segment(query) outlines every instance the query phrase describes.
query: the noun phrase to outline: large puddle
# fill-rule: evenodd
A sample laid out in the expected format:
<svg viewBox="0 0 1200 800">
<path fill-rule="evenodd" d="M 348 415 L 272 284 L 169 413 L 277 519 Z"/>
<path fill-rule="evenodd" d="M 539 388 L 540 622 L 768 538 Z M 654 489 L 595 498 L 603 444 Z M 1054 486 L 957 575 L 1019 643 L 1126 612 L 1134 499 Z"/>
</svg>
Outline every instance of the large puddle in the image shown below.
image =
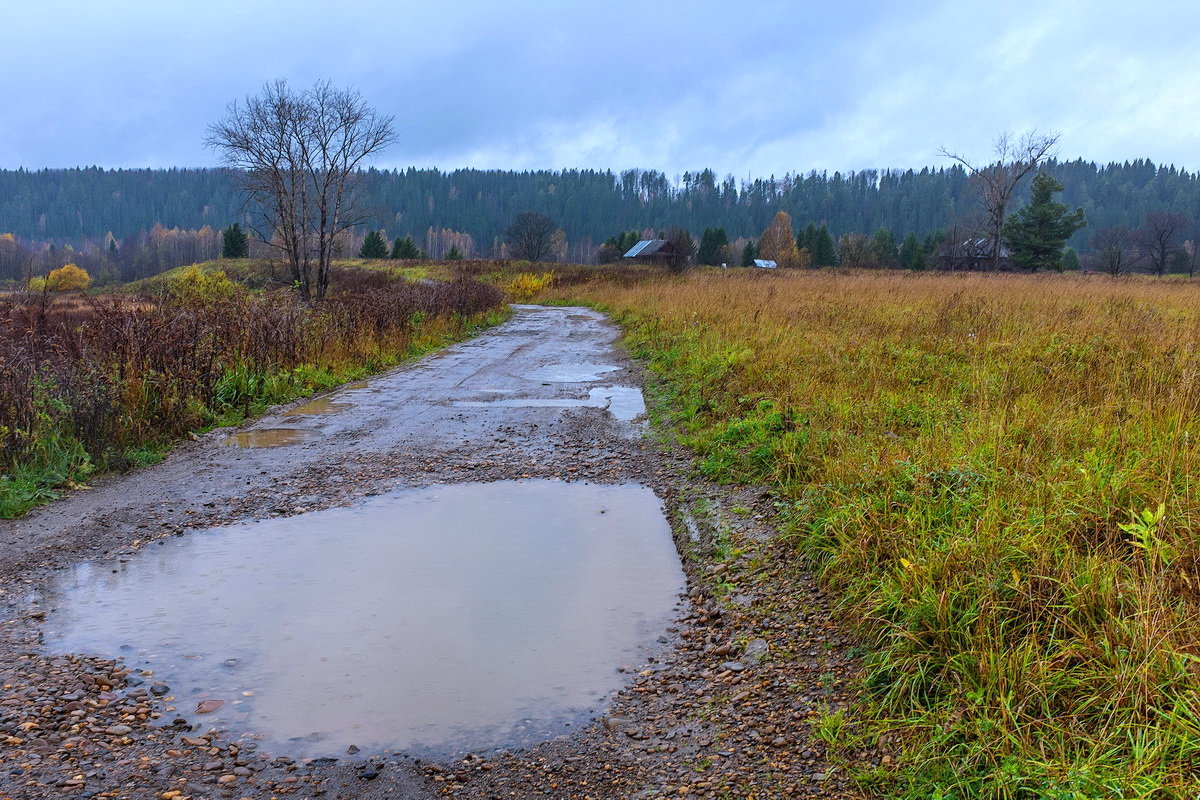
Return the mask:
<svg viewBox="0 0 1200 800">
<path fill-rule="evenodd" d="M 189 534 L 142 549 L 126 563 L 81 564 L 61 579 L 44 638 L 50 650 L 116 656 L 169 685 L 173 705 L 195 724 L 220 726 L 267 742 L 278 751 L 301 756 L 342 756 L 352 744 L 367 751 L 441 755 L 525 745 L 573 730 L 622 683 L 618 667 L 636 663 L 669 623 L 684 581 L 660 500 L 647 487 L 540 481 L 504 482 L 439 486 L 390 494 L 356 508 L 330 510 Z"/>
</svg>

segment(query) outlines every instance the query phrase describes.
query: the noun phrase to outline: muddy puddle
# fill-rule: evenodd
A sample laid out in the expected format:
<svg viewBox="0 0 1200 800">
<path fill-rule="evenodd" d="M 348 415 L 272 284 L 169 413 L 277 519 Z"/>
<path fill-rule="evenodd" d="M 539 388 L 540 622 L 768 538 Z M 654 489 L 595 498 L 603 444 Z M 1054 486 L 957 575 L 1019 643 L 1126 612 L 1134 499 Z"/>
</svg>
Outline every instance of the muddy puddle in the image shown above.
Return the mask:
<svg viewBox="0 0 1200 800">
<path fill-rule="evenodd" d="M 507 398 L 484 401 L 460 401 L 455 403 L 455 407 L 484 408 L 574 408 L 585 407 L 600 408 L 608 411 L 618 420 L 628 422 L 647 413 L 642 390 L 633 387 L 607 386 L 590 389 L 588 398 L 575 399 L 571 398 Z"/>
<path fill-rule="evenodd" d="M 316 430 L 297 428 L 266 428 L 240 432 L 229 437 L 222 442 L 222 446 L 241 448 L 263 448 L 280 447 L 298 444 L 319 438 L 321 434 Z"/>
<path fill-rule="evenodd" d="M 338 401 L 331 397 L 321 397 L 307 402 L 284 413 L 284 417 L 336 414 L 353 408 L 354 404 L 350 402 Z"/>
<path fill-rule="evenodd" d="M 52 592 L 54 609 L 46 620 L 45 643 L 52 652 L 97 653 L 154 673 L 145 680 L 166 683 L 173 706 L 193 723 L 263 740 L 276 751 L 298 756 L 344 756 L 352 744 L 367 753 L 400 751 L 437 756 L 531 744 L 581 727 L 623 682 L 619 667 L 640 663 L 671 620 L 684 582 L 661 501 L 642 485 L 603 485 L 537 480 L 449 485 L 391 493 L 352 509 L 337 509 L 198 532 L 146 547 L 123 563 L 83 563 L 64 575 Z"/>
</svg>

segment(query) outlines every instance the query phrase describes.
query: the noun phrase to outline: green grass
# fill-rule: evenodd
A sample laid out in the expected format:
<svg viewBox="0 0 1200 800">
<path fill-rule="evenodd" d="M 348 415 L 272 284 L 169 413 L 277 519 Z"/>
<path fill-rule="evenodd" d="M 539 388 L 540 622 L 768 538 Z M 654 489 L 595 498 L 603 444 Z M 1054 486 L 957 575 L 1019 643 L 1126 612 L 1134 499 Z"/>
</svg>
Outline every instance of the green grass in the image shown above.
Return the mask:
<svg viewBox="0 0 1200 800">
<path fill-rule="evenodd" d="M 1192 798 L 1200 794 L 1200 607 L 1200 447 L 1200 288 L 1192 282 L 1082 277 L 813 272 L 764 275 L 729 272 L 632 284 L 584 283 L 558 293 L 611 309 L 624 327 L 630 350 L 647 361 L 661 388 L 657 411 L 698 454 L 700 472 L 715 480 L 773 486 L 781 502 L 792 552 L 836 592 L 842 617 L 869 652 L 859 701 L 835 731 L 847 748 L 895 736 L 896 765 L 862 770 L 857 777 L 866 787 L 894 796 L 1016 800 L 1147 797 Z"/>
</svg>

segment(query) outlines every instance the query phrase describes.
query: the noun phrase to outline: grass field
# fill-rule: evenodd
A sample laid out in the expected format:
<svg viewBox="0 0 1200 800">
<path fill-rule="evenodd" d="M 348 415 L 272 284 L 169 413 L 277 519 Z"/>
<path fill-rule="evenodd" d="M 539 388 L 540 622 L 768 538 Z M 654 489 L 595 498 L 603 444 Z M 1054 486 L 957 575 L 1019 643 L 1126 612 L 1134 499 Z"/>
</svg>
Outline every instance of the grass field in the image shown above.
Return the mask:
<svg viewBox="0 0 1200 800">
<path fill-rule="evenodd" d="M 657 410 L 701 456 L 701 471 L 721 481 L 771 484 L 779 494 L 795 558 L 805 560 L 839 593 L 842 613 L 869 651 L 862 701 L 843 726 L 827 724 L 845 748 L 884 738 L 899 752 L 895 767 L 861 773 L 866 786 L 909 798 L 992 798 L 1195 797 L 1200 790 L 1200 455 L 1199 451 L 1200 287 L 1188 281 L 1047 276 L 811 272 L 762 274 L 737 271 L 619 284 L 581 283 L 559 290 L 558 299 L 584 300 L 611 310 L 624 326 L 631 351 L 647 360 L 661 392 Z"/>
</svg>

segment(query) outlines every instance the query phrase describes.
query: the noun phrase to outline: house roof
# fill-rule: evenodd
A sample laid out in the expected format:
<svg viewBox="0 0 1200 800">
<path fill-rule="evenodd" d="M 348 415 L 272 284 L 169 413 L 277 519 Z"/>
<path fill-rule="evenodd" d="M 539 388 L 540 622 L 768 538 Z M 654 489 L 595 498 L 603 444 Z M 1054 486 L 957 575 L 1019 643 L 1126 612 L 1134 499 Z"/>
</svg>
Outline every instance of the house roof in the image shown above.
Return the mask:
<svg viewBox="0 0 1200 800">
<path fill-rule="evenodd" d="M 622 257 L 629 258 L 633 258 L 641 256 L 649 256 L 659 251 L 667 244 L 666 240 L 660 239 L 641 240 Z"/>
</svg>

